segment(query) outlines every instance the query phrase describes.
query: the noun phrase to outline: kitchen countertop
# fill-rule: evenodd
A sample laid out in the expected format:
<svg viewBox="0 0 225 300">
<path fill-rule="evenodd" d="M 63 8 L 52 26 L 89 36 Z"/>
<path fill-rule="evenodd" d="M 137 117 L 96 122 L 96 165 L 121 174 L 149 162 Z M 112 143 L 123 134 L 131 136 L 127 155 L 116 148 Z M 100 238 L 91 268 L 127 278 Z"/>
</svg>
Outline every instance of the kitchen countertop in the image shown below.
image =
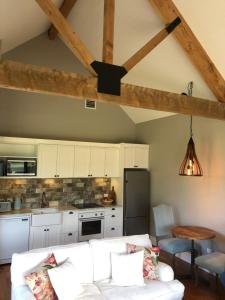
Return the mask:
<svg viewBox="0 0 225 300">
<path fill-rule="evenodd" d="M 89 208 L 79 209 L 71 205 L 65 205 L 67 206 L 62 206 L 58 207 L 56 213 L 58 212 L 69 211 L 76 211 L 81 212 L 93 210 L 99 210 L 107 208 L 118 207 L 123 207 L 120 205 L 102 205 L 101 207 Z M 0 218 L 11 216 L 15 217 L 18 216 L 36 214 L 32 212 L 32 209 L 27 208 L 23 208 L 19 210 L 13 210 L 4 212 L 0 212 Z"/>
</svg>

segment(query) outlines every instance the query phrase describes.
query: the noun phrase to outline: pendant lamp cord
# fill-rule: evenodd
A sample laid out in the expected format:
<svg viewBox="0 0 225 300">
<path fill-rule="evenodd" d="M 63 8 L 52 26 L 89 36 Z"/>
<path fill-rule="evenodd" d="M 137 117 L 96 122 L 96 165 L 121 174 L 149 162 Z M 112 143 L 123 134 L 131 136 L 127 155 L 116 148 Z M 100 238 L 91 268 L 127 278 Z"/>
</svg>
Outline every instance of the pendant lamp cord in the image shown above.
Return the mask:
<svg viewBox="0 0 225 300">
<path fill-rule="evenodd" d="M 188 83 L 187 89 L 188 93 L 188 96 L 192 96 L 193 85 L 193 81 L 192 81 Z M 192 116 L 191 114 L 190 119 L 190 136 L 193 137 L 192 122 L 193 124 Z"/>
</svg>

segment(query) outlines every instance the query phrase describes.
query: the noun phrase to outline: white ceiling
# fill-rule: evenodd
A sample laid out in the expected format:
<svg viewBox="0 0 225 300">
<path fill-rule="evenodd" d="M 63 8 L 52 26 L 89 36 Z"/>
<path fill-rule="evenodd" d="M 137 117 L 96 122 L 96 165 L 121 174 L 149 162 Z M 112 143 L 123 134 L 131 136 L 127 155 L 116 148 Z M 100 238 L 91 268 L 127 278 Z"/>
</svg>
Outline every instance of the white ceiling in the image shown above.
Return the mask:
<svg viewBox="0 0 225 300">
<path fill-rule="evenodd" d="M 184 92 L 188 82 L 194 80 L 194 86 L 193 95 L 198 97 L 216 100 L 180 46 L 171 35 L 165 40 L 123 78 L 123 82 L 179 93 Z M 148 0 L 116 0 L 114 64 L 122 64 L 136 51 L 146 43 L 153 36 L 164 27 L 160 19 L 149 4 Z M 220 72 L 225 78 L 225 65 L 224 61 L 225 45 L 225 0 L 217 0 L 215 5 L 215 0 L 174 0 L 174 2 L 205 49 Z M 0 32 L 0 36 L 2 40 L 2 49 L 3 53 L 10 50 L 44 32 L 45 32 L 49 25 L 49 21 L 34 0 L 20 0 L 18 10 L 16 7 L 18 0 L 1 0 Z M 103 23 L 103 0 L 78 0 L 69 17 L 70 22 L 83 41 L 96 58 L 101 61 L 102 45 Z M 167 113 L 128 107 L 122 107 L 125 111 L 135 123 L 144 122 L 153 119 L 170 115 Z M 63 0 L 53 0 L 59 6 Z"/>
</svg>

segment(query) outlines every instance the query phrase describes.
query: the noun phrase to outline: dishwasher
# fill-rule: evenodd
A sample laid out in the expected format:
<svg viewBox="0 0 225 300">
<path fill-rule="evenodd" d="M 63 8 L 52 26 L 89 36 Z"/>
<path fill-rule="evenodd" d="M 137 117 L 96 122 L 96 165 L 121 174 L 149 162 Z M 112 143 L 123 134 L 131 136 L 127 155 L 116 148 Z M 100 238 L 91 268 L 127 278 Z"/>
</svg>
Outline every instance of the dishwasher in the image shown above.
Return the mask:
<svg viewBox="0 0 225 300">
<path fill-rule="evenodd" d="M 0 218 L 0 264 L 10 263 L 13 253 L 18 253 L 26 251 L 28 251 L 29 245 L 29 240 L 30 220 L 30 216 L 28 216 L 12 217 L 9 216 L 7 217 Z"/>
</svg>

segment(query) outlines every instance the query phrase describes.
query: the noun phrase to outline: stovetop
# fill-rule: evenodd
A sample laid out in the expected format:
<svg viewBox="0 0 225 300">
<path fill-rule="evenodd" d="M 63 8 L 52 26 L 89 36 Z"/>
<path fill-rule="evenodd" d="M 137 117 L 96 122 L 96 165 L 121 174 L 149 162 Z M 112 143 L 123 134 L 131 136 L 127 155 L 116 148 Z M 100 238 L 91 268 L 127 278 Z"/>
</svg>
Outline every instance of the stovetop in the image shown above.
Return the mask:
<svg viewBox="0 0 225 300">
<path fill-rule="evenodd" d="M 72 204 L 75 208 L 80 209 L 92 208 L 96 208 L 100 207 L 99 208 L 103 206 L 93 203 L 84 203 L 82 204 Z"/>
</svg>

